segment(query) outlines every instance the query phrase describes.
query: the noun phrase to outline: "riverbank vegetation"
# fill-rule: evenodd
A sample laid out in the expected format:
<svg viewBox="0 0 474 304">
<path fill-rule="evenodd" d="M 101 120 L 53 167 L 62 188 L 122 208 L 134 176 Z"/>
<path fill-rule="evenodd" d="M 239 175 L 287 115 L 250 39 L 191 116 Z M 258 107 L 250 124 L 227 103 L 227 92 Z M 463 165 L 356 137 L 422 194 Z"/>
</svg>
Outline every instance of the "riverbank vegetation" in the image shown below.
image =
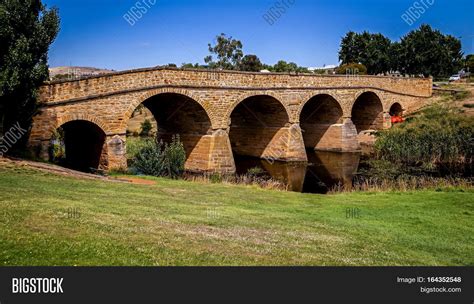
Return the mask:
<svg viewBox="0 0 474 304">
<path fill-rule="evenodd" d="M 378 132 L 375 148 L 375 154 L 377 160 L 390 162 L 400 173 L 414 173 L 418 171 L 440 175 L 457 176 L 471 176 L 474 157 L 474 118 L 462 115 L 457 109 L 440 105 L 435 105 L 423 110 L 416 116 L 408 119 L 406 123 L 398 125 L 391 129 Z"/>
<path fill-rule="evenodd" d="M 465 189 L 473 187 L 474 138 L 474 116 L 464 115 L 462 109 L 453 106 L 451 102 L 458 99 L 452 95 L 441 98 L 442 102 L 426 108 L 407 118 L 406 122 L 396 125 L 390 129 L 377 132 L 377 137 L 372 155 L 364 159 L 355 178 L 351 189 L 337 187 L 332 191 L 377 191 L 429 189 L 438 189 L 442 187 L 461 188 Z"/>
</svg>

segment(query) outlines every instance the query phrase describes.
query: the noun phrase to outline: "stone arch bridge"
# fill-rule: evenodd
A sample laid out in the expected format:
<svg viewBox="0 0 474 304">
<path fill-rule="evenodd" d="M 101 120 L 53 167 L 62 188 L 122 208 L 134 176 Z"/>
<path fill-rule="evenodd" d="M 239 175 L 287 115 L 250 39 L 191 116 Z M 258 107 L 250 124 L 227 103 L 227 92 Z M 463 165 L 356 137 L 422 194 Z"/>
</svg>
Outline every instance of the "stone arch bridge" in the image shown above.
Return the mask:
<svg viewBox="0 0 474 304">
<path fill-rule="evenodd" d="M 66 156 L 71 166 L 78 169 L 94 168 L 111 169 L 126 168 L 126 133 L 128 122 L 136 108 L 142 104 L 152 112 L 158 124 L 158 136 L 166 140 L 175 134 L 179 134 L 187 152 L 186 168 L 192 171 L 235 172 L 234 154 L 244 155 L 283 161 L 307 161 L 306 149 L 337 151 L 356 151 L 360 149 L 358 135 L 365 130 L 375 130 L 390 127 L 390 115 L 413 111 L 424 105 L 432 94 L 432 80 L 419 78 L 401 78 L 370 76 L 348 76 L 235 72 L 229 71 L 189 70 L 165 68 L 154 68 L 121 72 L 78 80 L 47 83 L 39 89 L 40 112 L 35 116 L 29 142 L 30 146 L 41 158 L 48 159 L 52 135 L 61 126 L 65 133 Z"/>
</svg>

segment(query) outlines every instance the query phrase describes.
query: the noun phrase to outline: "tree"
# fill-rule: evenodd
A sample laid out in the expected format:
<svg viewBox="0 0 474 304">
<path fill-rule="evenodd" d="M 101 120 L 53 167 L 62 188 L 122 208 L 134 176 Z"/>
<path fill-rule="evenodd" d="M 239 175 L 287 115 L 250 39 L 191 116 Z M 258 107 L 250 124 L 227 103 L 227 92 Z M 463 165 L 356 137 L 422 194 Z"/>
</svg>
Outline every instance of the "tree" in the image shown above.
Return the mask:
<svg viewBox="0 0 474 304">
<path fill-rule="evenodd" d="M 397 70 L 403 73 L 417 75 L 422 74 L 426 76 L 443 77 L 458 71 L 463 65 L 463 55 L 460 40 L 450 35 L 444 35 L 438 30 L 434 30 L 428 25 L 422 25 L 419 29 L 412 31 L 402 38 L 400 42 L 393 42 L 389 39 L 381 34 L 371 34 L 367 32 L 360 34 L 352 32 L 348 32 L 342 39 L 339 54 L 339 58 L 343 64 L 356 63 L 360 63 L 366 66 L 369 74 L 377 74 Z"/>
<path fill-rule="evenodd" d="M 343 75 L 347 75 L 351 76 L 358 75 L 366 75 L 367 73 L 367 69 L 364 65 L 357 63 L 351 63 L 347 64 L 343 64 L 339 66 L 336 70 L 336 74 Z"/>
<path fill-rule="evenodd" d="M 393 42 L 389 50 L 388 55 L 389 58 L 388 63 L 391 71 L 400 71 L 402 70 L 402 66 L 400 62 L 400 57 L 402 52 L 402 48 L 400 43 L 398 42 Z"/>
<path fill-rule="evenodd" d="M 245 55 L 242 59 L 239 65 L 239 70 L 242 71 L 258 72 L 262 70 L 263 66 L 259 58 L 255 55 Z"/>
<path fill-rule="evenodd" d="M 273 68 L 274 72 L 296 72 L 297 70 L 297 65 L 294 63 L 288 63 L 282 59 L 275 64 Z"/>
<path fill-rule="evenodd" d="M 361 50 L 359 50 L 356 42 L 358 34 L 352 31 L 351 31 L 346 34 L 346 36 L 342 38 L 339 53 L 339 58 L 342 63 L 342 64 L 357 63 L 359 62 L 359 55 L 361 52 Z"/>
<path fill-rule="evenodd" d="M 370 34 L 366 33 L 369 35 L 365 37 L 368 38 L 367 44 L 365 45 L 366 51 L 362 53 L 361 63 L 365 65 L 369 71 L 373 74 L 378 74 L 388 72 L 391 70 L 390 63 L 390 54 L 392 43 L 390 39 L 381 34 Z"/>
<path fill-rule="evenodd" d="M 296 63 L 292 62 L 287 63 L 287 62 L 283 60 L 279 60 L 273 67 L 269 67 L 269 70 L 273 72 L 277 72 L 296 73 L 296 72 L 301 73 L 309 73 L 308 69 L 307 68 L 298 66 Z"/>
<path fill-rule="evenodd" d="M 209 67 L 205 65 L 201 65 L 198 63 L 192 64 L 194 63 L 182 63 L 181 66 L 181 68 L 190 69 L 208 69 Z"/>
<path fill-rule="evenodd" d="M 472 73 L 474 72 L 474 54 L 469 54 L 471 55 L 467 55 L 465 61 L 465 67 L 466 71 L 468 71 Z"/>
<path fill-rule="evenodd" d="M 210 44 L 208 44 L 209 52 L 216 55 L 218 61 L 215 61 L 212 55 L 207 56 L 204 60 L 208 64 L 210 68 L 216 69 L 231 70 L 237 70 L 240 64 L 241 60 L 243 56 L 242 45 L 241 41 L 232 38 L 231 36 L 229 37 L 222 33 L 222 34 L 216 37 L 217 43 L 213 46 Z"/>
<path fill-rule="evenodd" d="M 389 71 L 391 70 L 390 52 L 392 44 L 390 40 L 381 34 L 372 34 L 365 31 L 361 34 L 350 31 L 342 38 L 339 53 L 339 58 L 342 64 L 360 63 L 367 67 L 369 74 L 377 74 Z"/>
<path fill-rule="evenodd" d="M 32 116 L 36 109 L 36 89 L 49 78 L 47 56 L 49 47 L 58 34 L 60 22 L 57 9 L 47 9 L 40 0 L 0 0 L 0 7 L 0 127 L 0 134 L 18 122 L 25 129 L 29 128 Z"/>
<path fill-rule="evenodd" d="M 421 25 L 419 29 L 412 31 L 401 39 L 399 52 L 400 68 L 401 72 L 409 74 L 422 74 L 426 76 L 444 77 L 456 72 L 462 67 L 462 62 L 463 54 L 460 40 L 450 35 L 444 35 L 438 30 L 434 30 L 428 25 Z"/>
</svg>

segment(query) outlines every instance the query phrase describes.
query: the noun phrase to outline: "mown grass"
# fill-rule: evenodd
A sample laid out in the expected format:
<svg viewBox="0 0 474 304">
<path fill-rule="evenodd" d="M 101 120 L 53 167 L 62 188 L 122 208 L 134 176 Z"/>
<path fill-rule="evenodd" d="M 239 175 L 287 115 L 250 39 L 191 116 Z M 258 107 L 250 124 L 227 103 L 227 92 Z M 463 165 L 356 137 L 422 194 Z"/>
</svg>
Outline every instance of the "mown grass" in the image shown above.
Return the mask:
<svg viewBox="0 0 474 304">
<path fill-rule="evenodd" d="M 0 265 L 293 265 L 474 265 L 474 194 L 472 190 L 426 191 L 399 193 L 345 193 L 328 196 L 263 190 L 256 187 L 196 183 L 156 178 L 146 178 L 156 181 L 156 185 L 138 185 L 79 179 L 55 175 L 24 168 L 4 168 L 0 169 Z"/>
</svg>

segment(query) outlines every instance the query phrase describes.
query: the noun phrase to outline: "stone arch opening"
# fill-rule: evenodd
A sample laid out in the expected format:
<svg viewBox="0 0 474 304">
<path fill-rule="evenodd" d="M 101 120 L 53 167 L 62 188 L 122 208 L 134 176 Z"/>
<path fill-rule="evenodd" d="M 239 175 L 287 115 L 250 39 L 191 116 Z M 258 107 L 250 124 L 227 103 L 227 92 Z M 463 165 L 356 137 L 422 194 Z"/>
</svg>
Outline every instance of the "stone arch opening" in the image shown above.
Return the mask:
<svg viewBox="0 0 474 304">
<path fill-rule="evenodd" d="M 383 107 L 382 103 L 380 99 L 375 93 L 371 92 L 365 92 L 358 97 L 355 102 L 352 109 L 352 120 L 356 128 L 358 133 L 368 130 L 379 130 L 383 128 Z"/>
<path fill-rule="evenodd" d="M 64 123 L 57 131 L 59 137 L 54 139 L 53 146 L 63 150 L 61 155 L 54 155 L 54 150 L 52 157 L 57 159 L 58 163 L 68 168 L 84 172 L 93 172 L 98 169 L 107 169 L 108 165 L 106 138 L 105 132 L 96 124 L 85 120 L 75 120 Z"/>
<path fill-rule="evenodd" d="M 396 102 L 390 108 L 389 112 L 390 116 L 403 116 L 403 108 L 400 103 Z"/>
<path fill-rule="evenodd" d="M 187 96 L 176 93 L 161 93 L 145 100 L 135 111 L 129 121 L 127 129 L 129 135 L 138 135 L 135 133 L 142 133 L 136 129 L 141 129 L 142 123 L 148 119 L 152 127 L 149 134 L 140 134 L 142 137 L 148 135 L 164 142 L 171 142 L 173 136 L 178 135 L 185 148 L 187 160 L 185 166 L 186 170 L 193 171 L 200 171 L 207 170 L 209 165 L 210 142 L 210 138 L 212 134 L 212 126 L 210 118 L 204 108 L 195 100 Z M 131 132 L 131 124 L 135 124 L 135 129 L 139 132 Z"/>
<path fill-rule="evenodd" d="M 248 156 L 262 158 L 269 158 L 277 160 L 285 159 L 288 147 L 288 143 L 289 116 L 285 108 L 282 103 L 273 97 L 266 95 L 257 95 L 245 99 L 237 105 L 230 115 L 230 131 L 229 135 L 233 154 L 236 156 Z"/>
<path fill-rule="evenodd" d="M 326 94 L 322 94 L 312 97 L 304 106 L 300 115 L 300 123 L 303 133 L 304 144 L 307 149 L 324 150 L 335 150 L 340 149 L 341 125 L 343 122 L 343 110 L 337 100 L 331 96 Z"/>
</svg>

